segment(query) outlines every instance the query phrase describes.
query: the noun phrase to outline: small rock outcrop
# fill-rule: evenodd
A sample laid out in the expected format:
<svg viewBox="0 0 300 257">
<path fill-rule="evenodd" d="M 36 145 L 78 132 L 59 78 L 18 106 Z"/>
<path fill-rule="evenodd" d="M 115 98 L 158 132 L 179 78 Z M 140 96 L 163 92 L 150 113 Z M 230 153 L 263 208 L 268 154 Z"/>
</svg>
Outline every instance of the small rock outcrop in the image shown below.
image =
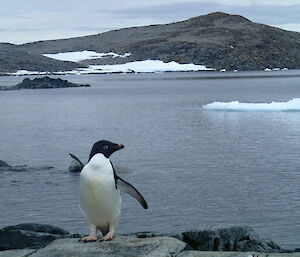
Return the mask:
<svg viewBox="0 0 300 257">
<path fill-rule="evenodd" d="M 15 226 L 11 226 L 5 227 L 0 230 L 0 251 L 13 249 L 34 248 L 36 249 L 44 247 L 53 241 L 60 238 L 71 237 L 79 237 L 79 235 L 73 235 L 66 231 L 62 229 L 55 226 L 43 224 L 27 223 L 23 223 L 25 224 L 20 224 Z"/>
<path fill-rule="evenodd" d="M 30 79 L 31 78 L 26 78 L 20 83 L 16 85 L 11 87 L 2 86 L 1 85 L 0 90 L 11 90 L 30 89 L 42 89 L 59 88 L 80 87 L 90 87 L 90 85 L 88 84 L 77 84 L 58 78 L 57 79 L 48 77 L 49 76 L 45 76 L 45 77 Z"/>
<path fill-rule="evenodd" d="M 147 257 L 169 257 L 177 255 L 185 248 L 186 244 L 174 238 L 166 237 L 159 237 L 142 239 L 126 237 L 115 237 L 112 241 L 87 243 L 79 242 L 78 239 L 61 239 L 55 241 L 46 247 L 37 251 L 29 256 L 36 257 L 49 257 L 66 256 L 79 257 L 83 256 L 96 257 L 105 257 L 109 256 L 114 257 L 142 256 Z"/>
<path fill-rule="evenodd" d="M 9 165 L 5 162 L 1 160 L 0 161 L 0 168 L 3 167 L 10 167 L 10 165 Z"/>
</svg>

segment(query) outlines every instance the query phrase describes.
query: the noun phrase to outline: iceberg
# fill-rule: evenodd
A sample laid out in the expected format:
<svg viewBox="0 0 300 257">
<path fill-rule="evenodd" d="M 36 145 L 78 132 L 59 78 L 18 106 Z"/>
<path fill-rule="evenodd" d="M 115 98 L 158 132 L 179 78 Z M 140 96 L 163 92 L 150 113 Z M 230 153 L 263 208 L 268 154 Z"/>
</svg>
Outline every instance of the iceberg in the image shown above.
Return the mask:
<svg viewBox="0 0 300 257">
<path fill-rule="evenodd" d="M 125 58 L 130 56 L 132 54 L 128 53 L 122 54 L 122 55 L 114 53 L 115 52 L 102 53 L 98 53 L 94 51 L 89 51 L 85 50 L 83 51 L 67 52 L 51 54 L 43 54 L 43 56 L 57 60 L 64 61 L 79 62 L 84 60 L 95 59 L 105 58 L 109 57 L 116 58 Z"/>
<path fill-rule="evenodd" d="M 209 104 L 203 105 L 202 108 L 206 110 L 221 111 L 300 111 L 300 98 L 295 98 L 291 100 L 286 102 L 282 102 L 260 103 L 240 103 L 239 101 L 225 102 L 213 102 Z"/>
</svg>

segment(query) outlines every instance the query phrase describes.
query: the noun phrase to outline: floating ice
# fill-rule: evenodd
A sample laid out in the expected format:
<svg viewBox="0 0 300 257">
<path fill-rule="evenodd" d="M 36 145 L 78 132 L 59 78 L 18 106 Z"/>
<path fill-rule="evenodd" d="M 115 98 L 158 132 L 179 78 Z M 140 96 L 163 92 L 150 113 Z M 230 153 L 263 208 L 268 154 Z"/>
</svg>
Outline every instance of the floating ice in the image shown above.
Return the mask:
<svg viewBox="0 0 300 257">
<path fill-rule="evenodd" d="M 90 59 L 95 59 L 111 57 L 114 58 L 125 58 L 130 56 L 131 55 L 130 53 L 126 53 L 122 55 L 111 52 L 105 53 L 98 53 L 94 51 L 90 51 L 84 50 L 86 51 L 67 52 L 52 54 L 42 54 L 46 57 L 62 61 L 66 61 L 77 62 Z"/>
<path fill-rule="evenodd" d="M 300 98 L 295 98 L 291 100 L 286 102 L 282 102 L 260 103 L 241 103 L 237 101 L 227 102 L 215 102 L 208 104 L 202 106 L 202 108 L 206 110 L 223 111 L 300 111 Z"/>
</svg>

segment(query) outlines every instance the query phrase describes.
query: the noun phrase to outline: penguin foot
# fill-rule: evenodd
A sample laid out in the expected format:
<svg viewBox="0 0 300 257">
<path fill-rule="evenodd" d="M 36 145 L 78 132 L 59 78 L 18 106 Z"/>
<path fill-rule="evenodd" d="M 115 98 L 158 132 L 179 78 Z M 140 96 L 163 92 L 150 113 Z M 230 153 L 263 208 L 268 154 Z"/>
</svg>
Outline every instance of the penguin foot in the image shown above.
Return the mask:
<svg viewBox="0 0 300 257">
<path fill-rule="evenodd" d="M 114 230 L 110 230 L 102 239 L 99 240 L 102 241 L 108 241 L 112 240 L 112 239 L 114 235 Z"/>
<path fill-rule="evenodd" d="M 93 242 L 97 241 L 97 236 L 93 235 L 88 235 L 90 236 L 86 236 L 80 239 L 79 241 L 86 242 Z"/>
</svg>

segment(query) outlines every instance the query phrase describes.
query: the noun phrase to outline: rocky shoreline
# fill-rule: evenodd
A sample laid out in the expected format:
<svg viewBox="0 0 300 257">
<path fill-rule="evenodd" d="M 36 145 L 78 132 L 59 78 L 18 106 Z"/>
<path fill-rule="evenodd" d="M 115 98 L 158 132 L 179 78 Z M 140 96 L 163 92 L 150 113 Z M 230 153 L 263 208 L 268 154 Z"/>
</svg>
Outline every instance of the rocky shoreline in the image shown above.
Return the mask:
<svg viewBox="0 0 300 257">
<path fill-rule="evenodd" d="M 104 256 L 151 256 L 155 257 L 162 256 L 176 256 L 180 257 L 205 256 L 267 256 L 281 256 L 300 257 L 300 249 L 288 250 L 282 248 L 271 240 L 259 237 L 253 229 L 247 226 L 238 226 L 214 229 L 189 231 L 177 233 L 166 233 L 142 232 L 123 235 L 117 235 L 112 241 L 106 242 L 83 243 L 78 240 L 82 235 L 78 234 L 72 234 L 65 230 L 51 225 L 30 223 L 26 223 L 17 225 L 5 227 L 0 230 L 0 257 L 29 256 L 40 257 L 47 256 L 51 257 L 68 256 Z"/>
</svg>

